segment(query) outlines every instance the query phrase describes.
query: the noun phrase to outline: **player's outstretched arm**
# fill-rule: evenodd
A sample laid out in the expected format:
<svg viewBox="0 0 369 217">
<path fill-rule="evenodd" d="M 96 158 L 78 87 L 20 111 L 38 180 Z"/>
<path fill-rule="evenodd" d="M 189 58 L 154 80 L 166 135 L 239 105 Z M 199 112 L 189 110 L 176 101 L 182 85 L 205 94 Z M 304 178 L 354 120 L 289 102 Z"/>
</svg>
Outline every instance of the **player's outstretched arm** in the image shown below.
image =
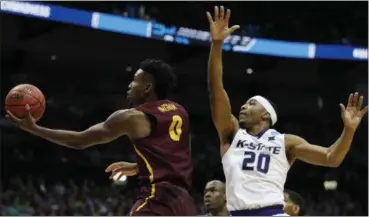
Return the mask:
<svg viewBox="0 0 369 217">
<path fill-rule="evenodd" d="M 291 157 L 316 165 L 326 166 L 331 167 L 338 167 L 342 163 L 350 148 L 355 132 L 361 121 L 362 117 L 366 114 L 368 110 L 368 106 L 362 109 L 363 96 L 359 96 L 358 92 L 354 94 L 350 94 L 348 101 L 347 107 L 345 109 L 344 105 L 340 104 L 341 110 L 341 115 L 344 124 L 344 128 L 339 138 L 328 148 L 320 146 L 310 144 L 305 140 L 300 137 L 293 135 L 285 135 L 285 141 L 288 152 Z"/>
<path fill-rule="evenodd" d="M 147 136 L 150 132 L 150 126 L 149 121 L 144 113 L 133 109 L 121 110 L 115 112 L 107 118 L 104 122 L 94 125 L 83 131 L 75 131 L 51 129 L 37 125 L 29 112 L 27 117 L 23 119 L 19 119 L 9 112 L 7 116 L 13 123 L 21 129 L 52 142 L 70 148 L 81 149 L 100 144 L 107 143 L 116 139 L 121 136 L 126 135 L 134 138 Z M 25 108 L 29 111 L 29 107 Z"/>
<path fill-rule="evenodd" d="M 212 119 L 219 134 L 226 132 L 232 131 L 234 123 L 238 123 L 231 113 L 231 108 L 228 96 L 224 88 L 222 79 L 223 75 L 222 56 L 222 48 L 224 39 L 240 27 L 236 25 L 228 29 L 228 25 L 231 13 L 232 12 L 228 9 L 225 13 L 223 5 L 219 8 L 215 5 L 214 13 L 214 17 L 207 11 L 207 15 L 210 27 L 210 31 L 212 39 L 212 43 L 208 63 L 208 86 L 211 108 Z"/>
</svg>

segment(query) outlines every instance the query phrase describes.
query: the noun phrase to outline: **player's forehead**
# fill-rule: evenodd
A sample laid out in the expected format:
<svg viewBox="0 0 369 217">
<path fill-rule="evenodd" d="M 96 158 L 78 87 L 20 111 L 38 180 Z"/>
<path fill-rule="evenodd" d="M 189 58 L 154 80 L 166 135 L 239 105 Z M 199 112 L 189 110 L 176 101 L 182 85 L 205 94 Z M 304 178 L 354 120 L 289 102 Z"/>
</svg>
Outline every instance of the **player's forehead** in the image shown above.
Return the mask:
<svg viewBox="0 0 369 217">
<path fill-rule="evenodd" d="M 262 107 L 262 106 L 257 100 L 253 99 L 249 99 L 245 102 L 244 106 L 245 105 L 249 104 L 247 105 L 253 105 L 257 107 Z"/>
<path fill-rule="evenodd" d="M 207 183 L 205 187 L 205 190 L 220 190 L 221 186 L 221 185 L 222 184 L 217 181 L 211 181 Z"/>
<path fill-rule="evenodd" d="M 152 82 L 152 78 L 150 74 L 146 72 L 141 69 L 139 69 L 135 72 L 133 80 L 138 82 L 142 82 L 144 83 L 148 82 Z"/>
<path fill-rule="evenodd" d="M 248 99 L 245 103 L 246 104 L 255 104 L 253 103 L 258 104 L 260 103 L 256 100 L 251 98 L 252 99 Z"/>
<path fill-rule="evenodd" d="M 134 77 L 134 79 L 138 79 L 143 77 L 145 72 L 141 69 L 139 69 L 135 72 Z"/>
</svg>

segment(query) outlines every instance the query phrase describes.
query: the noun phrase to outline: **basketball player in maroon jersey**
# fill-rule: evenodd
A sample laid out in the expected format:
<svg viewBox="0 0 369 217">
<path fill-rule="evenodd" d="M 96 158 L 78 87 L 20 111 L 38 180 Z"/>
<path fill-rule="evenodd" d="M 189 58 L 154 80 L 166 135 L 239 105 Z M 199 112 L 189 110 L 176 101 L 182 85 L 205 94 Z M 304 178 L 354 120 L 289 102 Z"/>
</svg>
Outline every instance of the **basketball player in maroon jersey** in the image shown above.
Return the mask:
<svg viewBox="0 0 369 217">
<path fill-rule="evenodd" d="M 108 117 L 105 121 L 80 132 L 63 130 L 54 130 L 37 125 L 35 121 L 30 114 L 25 119 L 18 119 L 8 111 L 7 117 L 21 129 L 60 145 L 76 149 L 82 149 L 96 145 L 106 143 L 125 135 L 131 139 L 137 156 L 138 175 L 141 187 L 139 195 L 129 214 L 142 216 L 155 215 L 173 216 L 182 215 L 196 215 L 196 209 L 192 198 L 188 193 L 192 180 L 192 166 L 189 143 L 189 118 L 187 112 L 181 105 L 166 99 L 175 84 L 175 77 L 170 66 L 161 60 L 148 59 L 143 61 L 134 76 L 134 80 L 130 83 L 127 98 L 134 107 L 130 109 L 118 110 Z"/>
</svg>

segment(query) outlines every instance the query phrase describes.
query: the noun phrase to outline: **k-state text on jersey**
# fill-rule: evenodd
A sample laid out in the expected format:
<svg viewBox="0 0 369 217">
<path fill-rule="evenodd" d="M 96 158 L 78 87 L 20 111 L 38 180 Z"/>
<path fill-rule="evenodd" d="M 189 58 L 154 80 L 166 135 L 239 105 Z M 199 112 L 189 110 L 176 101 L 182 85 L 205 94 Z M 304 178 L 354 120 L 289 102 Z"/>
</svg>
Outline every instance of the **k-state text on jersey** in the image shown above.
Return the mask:
<svg viewBox="0 0 369 217">
<path fill-rule="evenodd" d="M 247 140 L 238 140 L 237 143 L 236 148 L 246 148 L 250 150 L 267 150 L 271 152 L 269 153 L 275 154 L 279 154 L 280 152 L 281 147 L 279 146 L 267 146 L 262 143 L 259 143 L 247 142 Z"/>
</svg>

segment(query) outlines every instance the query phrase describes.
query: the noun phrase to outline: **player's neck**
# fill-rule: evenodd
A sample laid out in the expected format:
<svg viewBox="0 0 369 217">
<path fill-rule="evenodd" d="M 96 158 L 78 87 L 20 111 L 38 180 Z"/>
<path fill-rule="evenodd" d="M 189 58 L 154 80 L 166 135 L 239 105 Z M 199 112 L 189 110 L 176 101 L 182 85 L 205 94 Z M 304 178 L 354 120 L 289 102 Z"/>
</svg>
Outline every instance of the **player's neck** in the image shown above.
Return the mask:
<svg viewBox="0 0 369 217">
<path fill-rule="evenodd" d="M 148 96 L 147 96 L 143 102 L 144 103 L 140 103 L 143 104 L 153 102 L 160 100 L 155 96 L 154 95 L 150 95 Z"/>
<path fill-rule="evenodd" d="M 259 134 L 269 128 L 269 125 L 264 123 L 265 122 L 260 122 L 262 123 L 256 124 L 252 126 L 247 129 L 248 133 L 255 136 L 259 135 Z"/>
<path fill-rule="evenodd" d="M 228 210 L 227 209 L 225 205 L 221 210 L 217 210 L 217 211 L 210 212 L 212 216 L 228 216 L 229 214 Z"/>
</svg>

